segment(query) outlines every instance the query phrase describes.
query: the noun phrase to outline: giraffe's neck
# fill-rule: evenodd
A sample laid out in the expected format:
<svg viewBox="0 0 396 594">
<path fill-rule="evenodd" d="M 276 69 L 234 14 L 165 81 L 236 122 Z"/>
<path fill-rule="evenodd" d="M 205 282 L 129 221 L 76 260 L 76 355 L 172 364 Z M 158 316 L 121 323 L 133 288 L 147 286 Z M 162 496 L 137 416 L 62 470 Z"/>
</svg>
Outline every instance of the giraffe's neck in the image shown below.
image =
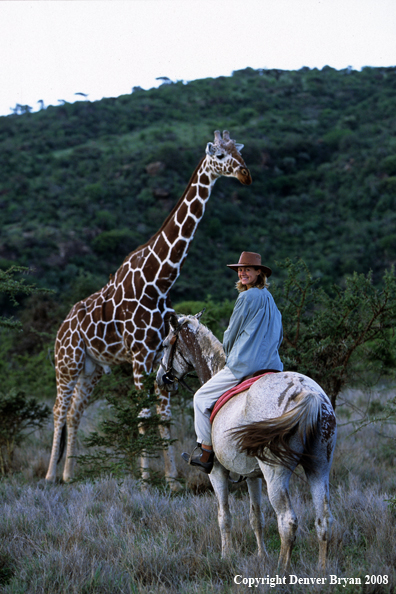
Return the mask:
<svg viewBox="0 0 396 594">
<path fill-rule="evenodd" d="M 206 203 L 210 196 L 212 188 L 219 176 L 209 169 L 206 156 L 202 160 L 193 174 L 182 196 L 169 215 L 158 232 L 145 244 L 136 250 L 126 259 L 125 264 L 128 260 L 139 259 L 147 277 L 156 284 L 161 293 L 167 293 L 178 277 L 199 223 L 204 215 Z"/>
</svg>

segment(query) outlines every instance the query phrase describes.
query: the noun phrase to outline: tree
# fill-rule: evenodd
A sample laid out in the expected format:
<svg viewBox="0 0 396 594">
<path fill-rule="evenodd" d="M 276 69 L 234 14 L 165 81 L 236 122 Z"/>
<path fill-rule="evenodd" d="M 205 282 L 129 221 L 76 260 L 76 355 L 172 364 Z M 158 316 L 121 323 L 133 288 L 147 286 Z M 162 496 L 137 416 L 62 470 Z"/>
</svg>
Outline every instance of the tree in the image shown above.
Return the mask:
<svg viewBox="0 0 396 594">
<path fill-rule="evenodd" d="M 43 426 L 50 414 L 50 410 L 47 405 L 38 403 L 34 397 L 28 398 L 24 392 L 15 390 L 11 390 L 7 395 L 0 392 L 0 472 L 3 476 L 11 471 L 15 448 L 21 445 L 23 441 L 27 438 L 27 430 L 33 431 Z"/>
<path fill-rule="evenodd" d="M 377 288 L 373 285 L 371 272 L 366 275 L 356 273 L 345 278 L 345 288 L 334 285 L 332 295 L 325 293 L 313 278 L 304 261 L 293 262 L 289 259 L 277 265 L 287 270 L 287 278 L 282 286 L 274 288 L 275 298 L 282 313 L 284 333 L 281 355 L 285 369 L 301 372 L 311 377 L 320 384 L 329 396 L 335 409 L 337 396 L 347 383 L 358 382 L 375 383 L 381 375 L 392 375 L 396 369 L 396 341 L 394 330 L 396 319 L 396 278 L 393 268 L 384 274 L 381 288 Z"/>
<path fill-rule="evenodd" d="M 139 417 L 142 410 L 155 406 L 158 402 L 154 389 L 155 372 L 144 377 L 144 388 L 140 391 L 131 383 L 130 365 L 116 367 L 112 374 L 103 378 L 94 393 L 94 398 L 105 398 L 110 406 L 105 411 L 105 418 L 99 423 L 98 430 L 91 433 L 84 441 L 86 447 L 91 448 L 92 453 L 78 456 L 79 466 L 79 473 L 77 478 L 92 477 L 108 474 L 119 476 L 138 473 L 137 461 L 143 454 L 147 456 L 155 456 L 157 452 L 169 446 L 172 440 L 161 438 L 158 432 L 160 426 L 169 425 L 169 421 L 161 420 L 160 415 L 153 415 L 147 418 Z M 140 427 L 144 427 L 144 434 L 139 431 Z"/>
<path fill-rule="evenodd" d="M 12 389 L 7 393 L 0 392 L 0 473 L 4 475 L 11 471 L 15 448 L 20 445 L 27 437 L 27 430 L 34 430 L 43 426 L 50 413 L 48 405 L 39 404 L 34 397 L 29 397 L 21 390 Z M 38 289 L 33 285 L 25 285 L 24 279 L 20 280 L 15 279 L 16 274 L 29 272 L 27 268 L 14 266 L 5 271 L 0 269 L 0 292 L 8 295 L 14 305 L 19 305 L 15 296 L 21 293 L 28 295 L 40 291 L 49 292 L 44 289 Z M 20 322 L 3 316 L 0 319 L 0 327 L 21 330 L 22 326 Z"/>
<path fill-rule="evenodd" d="M 15 296 L 19 294 L 30 295 L 35 292 L 52 292 L 49 290 L 36 288 L 36 285 L 29 285 L 25 284 L 24 279 L 17 280 L 14 276 L 21 273 L 28 273 L 30 269 L 20 266 L 13 266 L 7 270 L 0 269 L 0 293 L 4 293 L 9 296 L 13 305 L 18 305 L 18 302 Z M 0 327 L 4 327 L 14 329 L 21 329 L 21 325 L 19 321 L 1 316 L 0 319 Z"/>
</svg>

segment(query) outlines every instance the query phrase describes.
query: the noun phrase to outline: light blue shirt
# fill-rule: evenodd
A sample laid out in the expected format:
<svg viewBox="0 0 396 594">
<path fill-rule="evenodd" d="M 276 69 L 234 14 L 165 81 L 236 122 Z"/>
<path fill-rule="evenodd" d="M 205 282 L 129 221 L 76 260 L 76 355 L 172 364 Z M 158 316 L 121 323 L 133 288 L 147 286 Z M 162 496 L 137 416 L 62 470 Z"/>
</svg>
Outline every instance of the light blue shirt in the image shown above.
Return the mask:
<svg viewBox="0 0 396 594">
<path fill-rule="evenodd" d="M 270 292 L 266 289 L 251 288 L 239 294 L 227 329 L 224 334 L 223 345 L 226 356 L 226 364 L 236 378 L 241 379 L 262 369 L 283 370 L 283 365 L 279 356 L 279 348 L 283 338 L 282 317 Z"/>
</svg>

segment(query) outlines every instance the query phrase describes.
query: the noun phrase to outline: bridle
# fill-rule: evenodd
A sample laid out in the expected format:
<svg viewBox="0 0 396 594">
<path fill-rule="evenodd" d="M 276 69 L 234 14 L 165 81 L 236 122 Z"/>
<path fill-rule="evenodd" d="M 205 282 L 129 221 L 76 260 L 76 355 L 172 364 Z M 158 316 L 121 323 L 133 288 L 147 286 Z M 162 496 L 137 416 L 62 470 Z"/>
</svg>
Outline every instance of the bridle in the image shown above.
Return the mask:
<svg viewBox="0 0 396 594">
<path fill-rule="evenodd" d="M 179 383 L 189 391 L 195 394 L 195 390 L 190 387 L 184 380 L 185 376 L 189 376 L 193 378 L 197 378 L 197 376 L 187 372 L 180 379 L 176 375 L 173 366 L 174 358 L 177 351 L 177 346 L 179 338 L 179 333 L 182 327 L 184 322 L 178 324 L 170 341 L 171 350 L 166 371 L 162 377 L 162 381 L 164 385 L 171 385 L 177 381 Z M 179 354 L 188 367 L 192 367 L 192 365 L 186 360 L 181 351 L 179 351 Z"/>
</svg>

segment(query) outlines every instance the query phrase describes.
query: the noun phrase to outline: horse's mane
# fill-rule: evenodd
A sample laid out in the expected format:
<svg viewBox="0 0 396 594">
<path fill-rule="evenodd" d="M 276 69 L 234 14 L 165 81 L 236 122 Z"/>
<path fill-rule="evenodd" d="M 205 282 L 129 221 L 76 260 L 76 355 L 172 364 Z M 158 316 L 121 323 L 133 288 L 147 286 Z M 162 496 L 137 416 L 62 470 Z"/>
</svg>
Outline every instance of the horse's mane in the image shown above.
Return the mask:
<svg viewBox="0 0 396 594">
<path fill-rule="evenodd" d="M 213 364 L 215 373 L 224 367 L 226 358 L 223 347 L 221 343 L 213 333 L 207 327 L 200 323 L 198 330 L 198 337 L 201 347 L 203 353 L 207 358 L 211 357 Z"/>
<path fill-rule="evenodd" d="M 221 343 L 209 328 L 203 324 L 193 315 L 186 315 L 179 319 L 179 324 L 190 323 L 196 330 L 195 335 L 200 346 L 204 357 L 212 362 L 210 366 L 214 373 L 216 373 L 224 367 L 226 357 Z"/>
</svg>

